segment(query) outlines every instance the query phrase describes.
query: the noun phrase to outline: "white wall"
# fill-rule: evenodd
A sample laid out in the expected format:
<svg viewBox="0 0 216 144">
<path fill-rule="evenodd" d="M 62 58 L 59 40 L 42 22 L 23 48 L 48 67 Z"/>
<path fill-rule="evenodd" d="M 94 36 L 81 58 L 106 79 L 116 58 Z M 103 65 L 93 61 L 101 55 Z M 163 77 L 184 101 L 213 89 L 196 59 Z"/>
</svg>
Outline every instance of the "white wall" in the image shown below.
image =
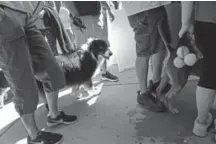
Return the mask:
<svg viewBox="0 0 216 144">
<path fill-rule="evenodd" d="M 129 24 L 126 14 L 124 10 L 118 10 L 120 11 L 115 11 L 115 21 L 109 25 L 109 38 L 111 46 L 111 50 L 113 51 L 115 55 L 112 58 L 108 64 L 118 64 L 119 70 L 120 72 L 124 70 L 129 68 L 133 68 L 135 66 L 136 52 L 134 36 L 132 29 Z M 168 19 L 170 27 L 172 42 L 172 46 L 175 47 L 177 46 L 178 36 L 178 32 L 180 28 L 181 9 L 180 4 L 171 4 L 166 6 L 167 14 L 168 12 Z"/>
<path fill-rule="evenodd" d="M 124 70 L 129 68 L 133 68 L 135 65 L 136 54 L 135 50 L 135 44 L 134 35 L 132 29 L 129 25 L 129 23 L 127 17 L 127 16 L 124 10 L 119 10 L 114 12 L 115 16 L 115 20 L 109 26 L 109 38 L 111 46 L 111 50 L 113 51 L 114 55 L 110 61 L 109 65 L 110 64 L 118 64 L 119 70 L 120 72 Z"/>
</svg>

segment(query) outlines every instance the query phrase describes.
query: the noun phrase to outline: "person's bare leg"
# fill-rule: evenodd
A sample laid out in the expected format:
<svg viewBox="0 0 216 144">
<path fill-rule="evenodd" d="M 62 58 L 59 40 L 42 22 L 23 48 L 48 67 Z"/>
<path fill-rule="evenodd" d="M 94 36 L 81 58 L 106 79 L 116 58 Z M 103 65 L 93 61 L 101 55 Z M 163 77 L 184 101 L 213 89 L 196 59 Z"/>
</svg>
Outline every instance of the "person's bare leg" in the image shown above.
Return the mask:
<svg viewBox="0 0 216 144">
<path fill-rule="evenodd" d="M 101 67 L 101 74 L 106 74 L 107 70 L 107 61 L 105 60 Z"/>
<path fill-rule="evenodd" d="M 160 81 L 161 80 L 161 76 L 163 65 L 163 61 L 165 57 L 165 52 L 166 51 L 162 50 L 161 51 L 157 53 L 152 56 L 152 60 L 153 74 L 152 79 L 153 83 L 156 83 Z"/>
<path fill-rule="evenodd" d="M 211 113 L 210 115 L 210 110 L 214 101 L 216 92 L 215 90 L 213 90 L 201 87 L 202 86 L 197 86 L 196 94 L 196 98 L 197 110 L 198 114 L 196 120 L 195 119 L 193 130 L 192 129 L 193 134 L 197 135 L 198 136 L 203 137 L 207 135 L 207 130 L 208 128 L 211 124 L 213 120 Z"/>
<path fill-rule="evenodd" d="M 112 82 L 116 82 L 119 81 L 118 77 L 110 73 L 107 69 L 107 61 L 105 60 L 101 67 L 101 76 L 102 80 L 107 80 Z"/>
<path fill-rule="evenodd" d="M 198 86 L 197 85 L 196 94 L 196 100 L 198 116 L 197 115 L 197 120 L 201 122 L 205 122 L 208 117 L 208 113 L 209 113 L 215 98 L 216 91 L 214 90 L 209 89 Z"/>
<path fill-rule="evenodd" d="M 55 118 L 59 115 L 58 106 L 58 97 L 59 91 L 55 91 L 55 92 L 46 93 L 46 97 L 49 108 L 49 114 L 48 114 L 51 118 Z"/>
<path fill-rule="evenodd" d="M 149 61 L 149 57 L 137 57 L 136 60 L 136 68 L 137 76 L 140 86 L 140 94 L 144 94 L 143 93 L 147 92 L 147 81 L 148 75 Z"/>
<path fill-rule="evenodd" d="M 31 139 L 35 139 L 36 138 L 39 131 L 39 130 L 36 124 L 35 119 L 34 113 L 29 113 L 31 114 L 26 114 L 21 116 L 21 120 L 28 134 L 31 138 Z"/>
</svg>

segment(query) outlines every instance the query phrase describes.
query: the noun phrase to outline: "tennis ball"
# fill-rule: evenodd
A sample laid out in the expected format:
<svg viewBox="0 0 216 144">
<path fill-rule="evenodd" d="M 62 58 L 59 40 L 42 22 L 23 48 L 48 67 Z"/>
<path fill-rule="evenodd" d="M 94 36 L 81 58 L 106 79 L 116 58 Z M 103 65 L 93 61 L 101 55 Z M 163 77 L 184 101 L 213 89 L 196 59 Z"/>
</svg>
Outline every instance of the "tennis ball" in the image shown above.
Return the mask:
<svg viewBox="0 0 216 144">
<path fill-rule="evenodd" d="M 189 53 L 189 54 L 185 56 L 184 60 L 185 64 L 189 66 L 193 66 L 197 61 L 197 58 L 195 54 L 191 53 Z"/>
<path fill-rule="evenodd" d="M 188 53 L 189 55 L 189 50 L 186 46 L 182 46 L 178 48 L 177 51 L 177 56 L 181 58 L 184 58 Z"/>
<path fill-rule="evenodd" d="M 178 57 L 176 57 L 173 61 L 174 66 L 177 68 L 181 68 L 185 66 L 185 64 L 184 60 Z"/>
</svg>

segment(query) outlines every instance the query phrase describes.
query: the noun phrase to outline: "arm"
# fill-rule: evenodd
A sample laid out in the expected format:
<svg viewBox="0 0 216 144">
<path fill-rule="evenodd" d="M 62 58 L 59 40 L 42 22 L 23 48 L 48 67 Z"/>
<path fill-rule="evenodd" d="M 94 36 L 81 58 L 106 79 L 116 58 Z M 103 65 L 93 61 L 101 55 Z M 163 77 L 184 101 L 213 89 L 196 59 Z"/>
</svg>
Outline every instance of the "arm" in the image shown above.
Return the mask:
<svg viewBox="0 0 216 144">
<path fill-rule="evenodd" d="M 111 1 L 114 6 L 115 10 L 118 10 L 120 6 L 120 2 L 118 1 Z"/>
<path fill-rule="evenodd" d="M 179 32 L 179 37 L 182 37 L 186 32 L 193 33 L 194 30 L 193 25 L 193 17 L 192 19 L 193 13 L 193 8 L 194 2 L 192 1 L 182 1 L 181 4 L 182 8 L 180 9 L 182 9 L 181 12 L 182 14 L 181 19 L 182 25 L 181 23 L 181 28 Z"/>
<path fill-rule="evenodd" d="M 108 10 L 109 13 L 111 13 L 111 9 L 107 1 L 101 1 L 101 5 L 107 10 Z"/>
<path fill-rule="evenodd" d="M 82 31 L 82 29 L 85 29 L 86 28 L 79 16 L 79 13 L 74 2 L 72 1 L 63 1 L 62 4 L 64 7 L 68 9 L 70 13 L 70 17 L 72 21 L 72 23 Z"/>
<path fill-rule="evenodd" d="M 63 6 L 67 8 L 70 12 L 72 15 L 73 16 L 79 16 L 79 14 L 76 7 L 74 2 L 72 1 L 64 1 L 63 4 Z"/>
<path fill-rule="evenodd" d="M 108 1 L 101 1 L 101 4 L 103 9 L 107 10 L 109 17 L 111 22 L 113 22 L 115 18 L 114 14 L 113 14 Z"/>
<path fill-rule="evenodd" d="M 192 18 L 193 8 L 194 2 L 192 1 L 183 1 L 181 2 L 182 10 L 182 17 L 181 22 L 182 20 L 182 25 L 189 24 L 193 23 L 192 22 Z"/>
</svg>

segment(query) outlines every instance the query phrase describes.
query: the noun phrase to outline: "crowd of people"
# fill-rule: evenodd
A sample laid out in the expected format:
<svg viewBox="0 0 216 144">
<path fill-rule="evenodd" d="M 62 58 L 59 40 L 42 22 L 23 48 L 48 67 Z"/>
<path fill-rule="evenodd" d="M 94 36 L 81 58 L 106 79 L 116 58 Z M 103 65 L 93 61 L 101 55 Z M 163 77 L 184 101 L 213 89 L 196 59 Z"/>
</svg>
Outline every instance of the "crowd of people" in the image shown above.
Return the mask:
<svg viewBox="0 0 216 144">
<path fill-rule="evenodd" d="M 55 126 L 59 124 L 71 124 L 78 120 L 76 116 L 67 114 L 59 110 L 58 105 L 58 94 L 65 84 L 65 78 L 62 71 L 56 62 L 54 55 L 50 48 L 51 44 L 47 42 L 41 32 L 41 29 L 46 29 L 41 18 L 39 16 L 40 10 L 45 6 L 52 6 L 58 13 L 61 7 L 66 8 L 70 13 L 71 23 L 69 32 L 75 37 L 72 39 L 78 48 L 85 43 L 89 37 L 95 37 L 103 39 L 109 43 L 107 21 L 113 21 L 115 17 L 112 11 L 120 8 L 120 4 L 126 11 L 130 25 L 134 32 L 134 36 L 136 43 L 136 70 L 140 88 L 137 97 L 137 102 L 150 111 L 160 111 L 161 105 L 156 98 L 152 96 L 151 91 L 156 91 L 161 79 L 163 63 L 166 53 L 165 47 L 157 28 L 160 24 L 166 34 L 165 36 L 168 42 L 171 42 L 169 26 L 167 18 L 167 14 L 164 6 L 173 3 L 170 1 L 124 1 L 120 2 L 112 1 L 62 1 L 64 2 L 57 1 L 53 2 L 47 1 L 43 2 L 1 1 L 0 6 L 0 65 L 14 95 L 15 108 L 19 114 L 25 128 L 28 134 L 27 140 L 29 144 L 45 143 L 54 144 L 60 144 L 63 140 L 63 135 L 39 130 L 36 124 L 34 114 L 37 108 L 39 94 L 38 93 L 36 80 L 42 82 L 46 97 L 49 112 L 47 118 L 47 126 Z M 210 110 L 216 94 L 216 70 L 211 64 L 215 59 L 215 42 L 214 37 L 216 34 L 216 17 L 214 12 L 216 6 L 216 2 L 199 2 L 185 1 L 181 3 L 182 9 L 181 24 L 181 28 L 179 32 L 179 37 L 181 37 L 187 32 L 195 34 L 196 42 L 204 57 L 201 60 L 201 69 L 200 79 L 197 87 L 196 98 L 198 115 L 194 123 L 193 133 L 198 136 L 207 136 L 207 129 L 211 124 L 213 120 Z M 101 72 L 101 76 L 103 80 L 118 81 L 118 77 L 110 73 L 107 68 L 107 63 L 105 60 Z M 153 89 L 149 91 L 147 79 L 150 57 L 152 60 L 153 72 L 153 76 L 151 81 Z M 75 19 L 86 27 L 83 31 L 71 22 Z"/>
</svg>

